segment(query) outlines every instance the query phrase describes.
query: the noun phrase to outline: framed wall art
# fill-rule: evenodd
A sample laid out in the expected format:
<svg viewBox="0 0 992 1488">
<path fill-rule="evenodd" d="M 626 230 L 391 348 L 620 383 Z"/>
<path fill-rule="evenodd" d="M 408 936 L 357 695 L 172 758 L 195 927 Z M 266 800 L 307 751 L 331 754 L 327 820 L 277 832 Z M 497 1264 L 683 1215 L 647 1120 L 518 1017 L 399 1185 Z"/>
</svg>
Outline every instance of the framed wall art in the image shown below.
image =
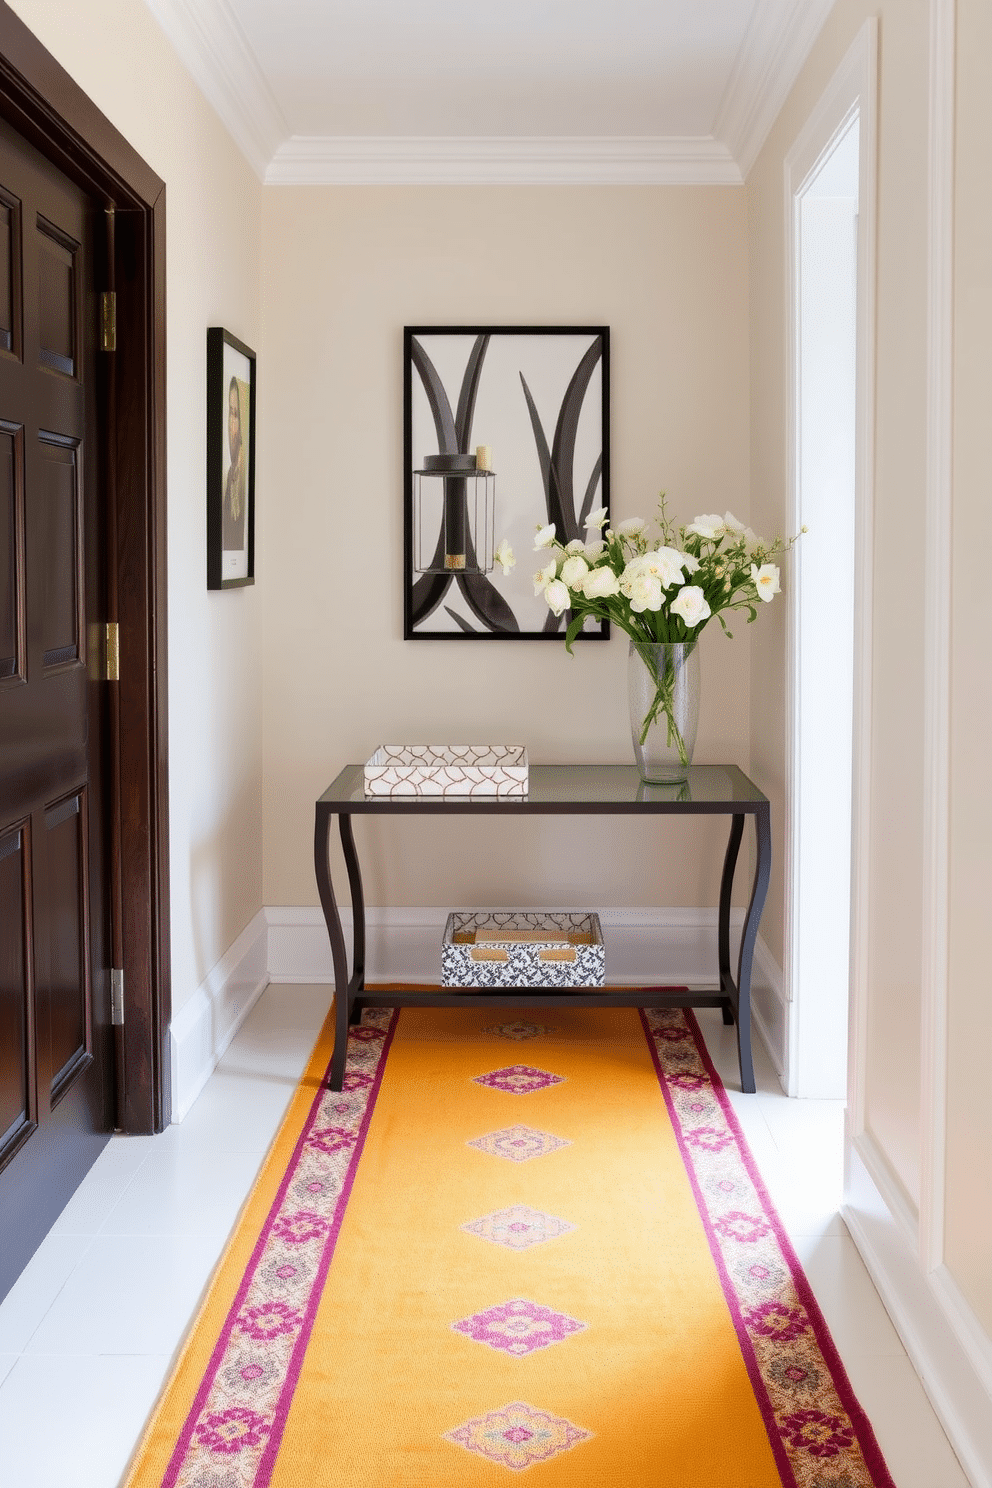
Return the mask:
<svg viewBox="0 0 992 1488">
<path fill-rule="evenodd" d="M 207 589 L 224 589 L 254 584 L 256 353 L 225 329 L 213 326 L 207 330 Z"/>
<path fill-rule="evenodd" d="M 563 640 L 571 615 L 553 616 L 542 596 L 534 594 L 533 573 L 541 565 L 533 547 L 536 530 L 552 522 L 563 543 L 585 537 L 585 519 L 592 510 L 609 506 L 609 327 L 406 327 L 404 337 L 404 635 L 406 639 Z M 493 557 L 503 540 L 511 546 L 518 562 L 507 574 Z M 608 623 L 589 620 L 579 639 L 606 639 Z"/>
</svg>

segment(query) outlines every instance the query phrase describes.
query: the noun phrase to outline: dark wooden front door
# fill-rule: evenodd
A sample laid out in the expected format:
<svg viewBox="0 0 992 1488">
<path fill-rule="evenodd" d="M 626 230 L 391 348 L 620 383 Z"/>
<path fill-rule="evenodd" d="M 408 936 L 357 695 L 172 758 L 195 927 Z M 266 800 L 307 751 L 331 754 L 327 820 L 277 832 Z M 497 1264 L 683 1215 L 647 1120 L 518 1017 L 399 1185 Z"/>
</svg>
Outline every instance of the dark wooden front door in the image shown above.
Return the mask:
<svg viewBox="0 0 992 1488">
<path fill-rule="evenodd" d="M 110 1001 L 111 932 L 109 874 L 111 857 L 109 707 L 104 654 L 109 544 L 100 465 L 101 428 L 97 378 L 99 299 L 96 271 L 102 268 L 104 210 L 6 125 L 0 122 L 0 1297 L 4 1294 L 100 1151 L 114 1125 L 114 1048 Z"/>
</svg>

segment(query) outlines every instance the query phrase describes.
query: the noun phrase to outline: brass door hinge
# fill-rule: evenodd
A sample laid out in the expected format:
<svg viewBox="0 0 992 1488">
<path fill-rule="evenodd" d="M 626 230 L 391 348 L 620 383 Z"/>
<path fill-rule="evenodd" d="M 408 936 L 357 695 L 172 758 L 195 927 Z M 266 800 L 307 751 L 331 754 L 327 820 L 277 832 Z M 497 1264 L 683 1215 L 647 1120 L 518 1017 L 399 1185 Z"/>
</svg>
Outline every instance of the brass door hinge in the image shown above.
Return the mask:
<svg viewBox="0 0 992 1488">
<path fill-rule="evenodd" d="M 106 627 L 106 681 L 119 682 L 120 674 L 119 622 L 107 622 Z"/>
<path fill-rule="evenodd" d="M 105 352 L 112 352 L 116 350 L 117 337 L 116 320 L 116 294 L 113 290 L 101 293 L 101 350 Z"/>
</svg>

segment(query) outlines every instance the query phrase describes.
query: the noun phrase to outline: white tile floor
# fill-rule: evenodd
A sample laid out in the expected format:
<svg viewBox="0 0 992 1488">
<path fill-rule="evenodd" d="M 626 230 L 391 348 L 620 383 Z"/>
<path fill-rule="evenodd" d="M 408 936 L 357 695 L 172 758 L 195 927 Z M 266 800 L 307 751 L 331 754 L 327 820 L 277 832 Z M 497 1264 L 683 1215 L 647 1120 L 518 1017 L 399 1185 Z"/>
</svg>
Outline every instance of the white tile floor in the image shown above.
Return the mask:
<svg viewBox="0 0 992 1488">
<path fill-rule="evenodd" d="M 114 1138 L 0 1309 L 0 1483 L 5 1488 L 116 1488 L 186 1328 L 304 1065 L 328 1002 L 328 988 L 284 985 L 267 988 L 185 1121 L 157 1138 Z M 699 1017 L 751 1147 L 830 1327 L 857 1394 L 870 1417 L 898 1488 L 967 1488 L 967 1482 L 837 1211 L 841 1189 L 841 1108 L 838 1103 L 787 1101 L 762 1050 L 756 1052 L 758 1094 L 750 1097 L 735 1094 L 736 1056 L 733 1029 L 724 1029 L 718 1013 Z"/>
</svg>

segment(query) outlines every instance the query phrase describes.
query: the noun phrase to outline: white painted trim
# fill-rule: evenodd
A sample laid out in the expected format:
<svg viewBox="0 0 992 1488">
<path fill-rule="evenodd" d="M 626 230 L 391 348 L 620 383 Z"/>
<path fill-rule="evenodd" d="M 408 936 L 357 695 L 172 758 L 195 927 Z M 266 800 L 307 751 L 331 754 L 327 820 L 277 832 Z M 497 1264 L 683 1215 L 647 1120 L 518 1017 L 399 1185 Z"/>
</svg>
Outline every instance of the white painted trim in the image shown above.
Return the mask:
<svg viewBox="0 0 992 1488">
<path fill-rule="evenodd" d="M 632 985 L 643 982 L 701 985 L 718 982 L 717 955 L 717 913 L 715 909 L 676 908 L 609 908 L 597 909 L 607 946 L 607 978 L 613 984 Z M 369 981 L 436 981 L 440 973 L 440 946 L 448 911 L 440 908 L 371 908 L 366 909 L 366 973 Z M 319 907 L 282 907 L 268 907 L 264 912 L 268 933 L 268 973 L 273 982 L 333 982 L 333 969 L 323 916 Z M 764 985 L 767 964 L 775 965 L 766 951 L 762 960 L 759 939 L 751 985 Z M 732 955 L 737 953 L 744 911 L 735 908 L 731 918 Z M 347 942 L 351 933 L 351 911 L 343 907 L 341 916 Z"/>
<path fill-rule="evenodd" d="M 820 31 L 834 0 L 758 0 L 718 111 L 712 135 L 701 137 L 503 138 L 293 137 L 260 63 L 242 31 L 229 0 L 145 0 L 174 49 L 258 176 L 270 184 L 409 184 L 740 185 L 757 156 Z"/>
<path fill-rule="evenodd" d="M 987 1335 L 943 1267 L 928 1278 L 921 1272 L 916 1241 L 897 1221 L 855 1148 L 849 1153 L 848 1186 L 842 1214 L 866 1266 L 943 1427 L 974 1488 L 992 1488 L 992 1366 Z"/>
<path fill-rule="evenodd" d="M 784 160 L 784 195 L 787 401 L 786 439 L 791 531 L 799 524 L 798 485 L 797 327 L 795 322 L 798 240 L 795 202 L 826 149 L 844 132 L 856 110 L 859 118 L 859 172 L 857 344 L 854 717 L 853 734 L 848 1103 L 856 1115 L 855 1132 L 864 1127 L 864 1053 L 866 1044 L 870 909 L 870 795 L 872 723 L 872 618 L 875 434 L 875 345 L 877 154 L 878 20 L 872 17 L 865 22 Z M 796 996 L 797 949 L 794 932 L 799 825 L 795 812 L 800 724 L 796 680 L 798 637 L 798 596 L 794 585 L 790 597 L 787 655 L 786 705 L 789 733 L 786 760 L 785 878 L 786 906 L 784 998 L 791 1006 Z M 799 1007 L 791 1008 L 785 1085 L 788 1094 L 796 1095 L 796 1044 L 800 1030 Z"/>
<path fill-rule="evenodd" d="M 786 997 L 783 972 L 759 933 L 755 947 L 751 989 L 753 1026 L 768 1052 L 781 1083 L 787 1094 L 788 1058 L 792 1009 Z"/>
<path fill-rule="evenodd" d="M 873 17 L 862 28 L 854 45 L 858 53 L 860 116 L 860 184 L 858 258 L 859 302 L 857 339 L 858 383 L 865 390 L 857 405 L 857 499 L 855 545 L 855 656 L 853 734 L 852 821 L 848 1107 L 853 1114 L 855 1132 L 865 1128 L 865 1075 L 867 1054 L 871 913 L 871 778 L 873 715 L 873 630 L 875 462 L 878 137 L 878 19 Z"/>
<path fill-rule="evenodd" d="M 870 1131 L 864 1130 L 854 1136 L 850 1129 L 850 1118 L 848 1114 L 848 1135 L 851 1139 L 851 1148 L 875 1188 L 908 1247 L 916 1248 L 919 1224 L 918 1211 L 906 1190 L 894 1173 L 885 1155 Z"/>
<path fill-rule="evenodd" d="M 783 11 L 781 0 L 758 0 L 714 123 L 713 135 L 724 142 L 746 178 L 802 69 L 833 5 L 835 0 L 800 0 Z"/>
<path fill-rule="evenodd" d="M 227 0 L 144 0 L 188 71 L 257 175 L 261 180 L 274 153 L 289 134 L 289 127 L 253 51 L 247 41 Z"/>
<path fill-rule="evenodd" d="M 965 1350 L 976 1373 L 992 1402 L 992 1340 L 945 1265 L 940 1265 L 928 1277 L 930 1287 L 961 1346 Z"/>
<path fill-rule="evenodd" d="M 179 1122 L 187 1114 L 246 1015 L 268 983 L 268 926 L 263 909 L 253 919 L 192 995 L 176 1012 L 170 1026 L 173 1105 L 172 1121 Z"/>
<path fill-rule="evenodd" d="M 709 908 L 602 908 L 598 910 L 607 949 L 606 973 L 609 984 L 668 983 L 691 986 L 717 985 L 717 910 Z M 367 974 L 369 981 L 430 982 L 439 980 L 440 946 L 448 911 L 435 908 L 366 908 Z M 268 975 L 274 983 L 333 983 L 333 969 L 323 914 L 318 907 L 269 907 L 264 911 L 268 932 Z M 759 935 L 752 968 L 752 1028 L 764 1044 L 780 1077 L 784 1068 L 789 1011 L 783 995 L 781 970 Z M 743 909 L 733 908 L 731 914 L 731 955 L 735 965 L 743 923 Z M 346 943 L 350 943 L 352 924 L 350 907 L 340 910 Z"/>
<path fill-rule="evenodd" d="M 941 1265 L 943 1259 L 947 1087 L 950 710 L 952 469 L 953 459 L 953 285 L 955 0 L 930 0 L 929 246 L 926 541 L 927 579 L 924 595 L 923 934 L 921 1059 L 921 1261 L 927 1272 Z"/>
<path fill-rule="evenodd" d="M 278 146 L 263 176 L 267 185 L 580 185 L 742 185 L 742 176 L 729 150 L 715 138 L 611 137 L 293 137 Z"/>
</svg>

